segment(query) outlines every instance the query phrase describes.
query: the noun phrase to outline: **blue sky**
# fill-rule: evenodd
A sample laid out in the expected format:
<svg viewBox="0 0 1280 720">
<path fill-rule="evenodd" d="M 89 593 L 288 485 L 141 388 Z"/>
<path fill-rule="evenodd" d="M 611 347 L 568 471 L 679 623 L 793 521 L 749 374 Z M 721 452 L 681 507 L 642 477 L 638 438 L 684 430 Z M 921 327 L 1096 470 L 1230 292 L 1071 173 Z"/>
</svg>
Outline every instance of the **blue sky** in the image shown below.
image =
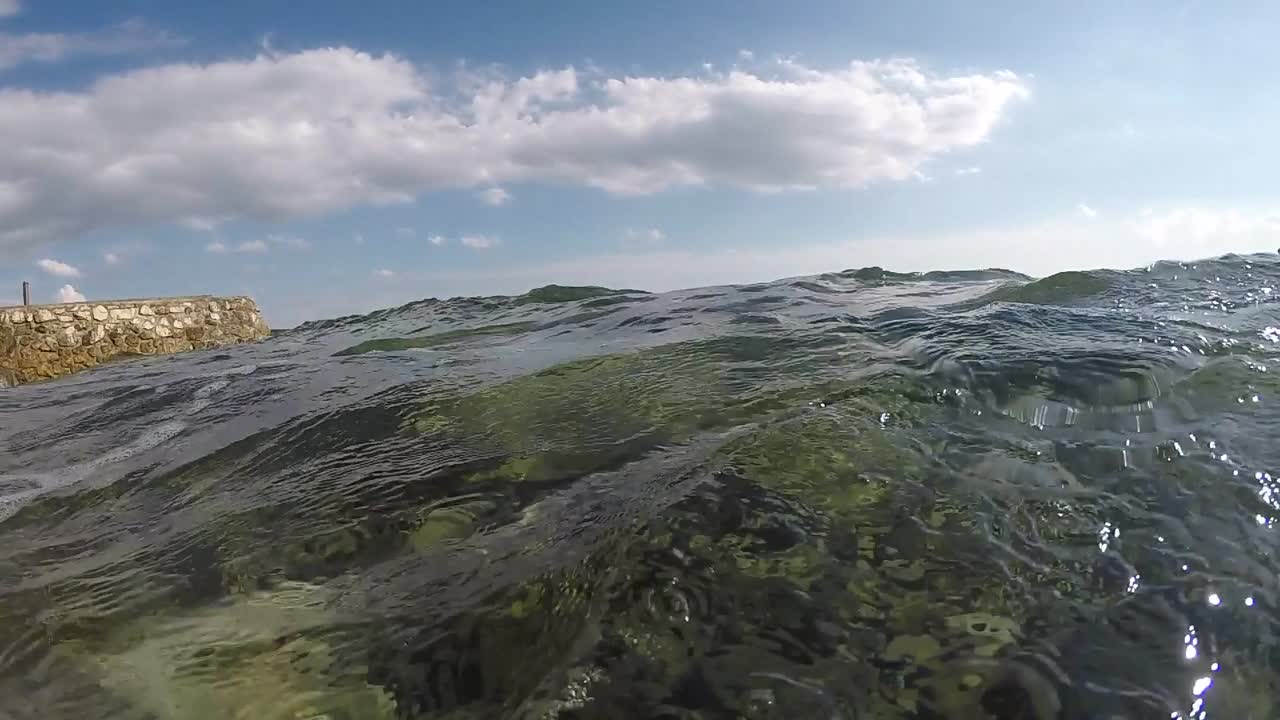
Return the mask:
<svg viewBox="0 0 1280 720">
<path fill-rule="evenodd" d="M 8 150 L 0 151 L 0 304 L 17 299 L 21 280 L 32 280 L 37 301 L 204 292 L 255 296 L 275 327 L 438 295 L 513 293 L 553 281 L 655 289 L 754 281 L 876 264 L 900 270 L 1001 266 L 1039 275 L 1070 268 L 1115 267 L 1280 248 L 1279 99 L 1269 32 L 1280 20 L 1280 7 L 1269 3 L 1129 2 L 657 2 L 651 3 L 523 2 L 205 3 L 0 0 L 0 136 Z"/>
</svg>

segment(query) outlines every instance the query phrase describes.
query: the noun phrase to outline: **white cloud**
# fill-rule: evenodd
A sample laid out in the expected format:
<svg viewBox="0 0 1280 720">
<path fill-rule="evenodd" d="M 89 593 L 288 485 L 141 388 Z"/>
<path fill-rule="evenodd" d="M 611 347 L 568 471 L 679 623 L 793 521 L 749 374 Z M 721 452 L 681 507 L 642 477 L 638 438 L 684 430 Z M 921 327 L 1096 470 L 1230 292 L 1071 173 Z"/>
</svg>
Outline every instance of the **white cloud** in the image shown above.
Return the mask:
<svg viewBox="0 0 1280 720">
<path fill-rule="evenodd" d="M 741 61 L 749 62 L 753 61 L 755 57 L 753 51 L 746 49 L 742 49 L 738 51 L 738 57 Z"/>
<path fill-rule="evenodd" d="M 652 227 L 643 229 L 631 228 L 626 229 L 623 236 L 623 241 L 625 245 L 638 247 L 646 245 L 650 245 L 663 242 L 666 238 L 665 232 L 657 228 Z"/>
<path fill-rule="evenodd" d="M 401 237 L 406 238 L 413 238 L 416 234 L 416 229 L 409 227 L 401 227 L 396 229 L 396 234 Z"/>
<path fill-rule="evenodd" d="M 977 166 L 958 168 L 955 172 L 956 176 L 974 175 L 982 173 L 982 168 Z"/>
<path fill-rule="evenodd" d="M 59 288 L 57 295 L 58 302 L 65 303 L 85 302 L 86 298 L 83 294 L 78 291 L 70 284 L 66 284 Z"/>
<path fill-rule="evenodd" d="M 205 251 L 214 254 L 224 254 L 228 252 L 234 252 L 244 254 L 265 254 L 270 250 L 267 242 L 260 240 L 254 240 L 244 241 L 234 246 L 229 246 L 222 241 L 215 240 L 209 243 L 205 246 Z"/>
<path fill-rule="evenodd" d="M 152 222 L 216 223 L 236 219 L 271 221 L 315 215 L 357 205 L 408 203 L 421 193 L 525 181 L 557 182 L 624 194 L 651 193 L 678 186 L 720 186 L 767 192 L 827 187 L 855 188 L 878 182 L 911 180 L 932 158 L 986 141 L 1013 101 L 1029 93 L 1023 79 L 1007 71 L 942 77 L 906 60 L 860 62 L 822 71 L 785 60 L 751 72 L 738 70 L 677 77 L 611 77 L 569 68 L 510 79 L 491 73 L 463 72 L 434 84 L 421 69 L 393 55 L 371 56 L 345 47 L 290 53 L 266 52 L 252 59 L 201 65 L 159 65 L 103 77 L 83 90 L 40 92 L 11 87 L 0 89 L 0 134 L 8 151 L 0 154 L 0 250 L 74 237 L 92 230 Z"/>
<path fill-rule="evenodd" d="M 432 235 L 428 237 L 428 241 L 433 245 L 438 247 L 444 245 L 447 239 L 442 236 L 438 235 Z"/>
<path fill-rule="evenodd" d="M 496 207 L 506 205 L 511 199 L 511 195 L 504 189 L 500 187 L 492 187 L 484 190 L 479 193 L 481 200 L 487 205 Z"/>
<path fill-rule="evenodd" d="M 1256 246 L 1260 250 L 1274 250 L 1280 242 L 1280 212 L 1252 213 L 1236 209 L 1220 209 L 1196 207 L 1184 207 L 1160 211 L 1146 209 L 1125 224 L 1131 231 L 1154 247 L 1179 252 L 1185 247 L 1203 253 L 1214 247 Z"/>
<path fill-rule="evenodd" d="M 134 19 L 102 30 L 82 33 L 34 33 L 16 34 L 0 32 L 0 71 L 33 62 L 54 62 L 77 56 L 98 56 L 126 54 L 184 45 L 184 40 L 169 33 L 151 28 Z M 0 18 L 6 14 L 6 6 L 13 15 L 18 8 L 13 2 L 7 6 L 0 0 Z"/>
<path fill-rule="evenodd" d="M 207 232 L 215 229 L 219 223 L 218 219 L 197 216 L 183 217 L 178 220 L 179 224 L 192 230 Z"/>
<path fill-rule="evenodd" d="M 384 278 L 390 278 L 395 276 L 395 272 L 389 269 L 382 268 L 374 271 L 374 275 Z"/>
<path fill-rule="evenodd" d="M 136 240 L 132 241 L 110 244 L 102 249 L 102 256 L 103 260 L 107 265 L 116 266 L 125 264 L 134 255 L 146 252 L 146 244 Z"/>
<path fill-rule="evenodd" d="M 459 241 L 464 247 L 481 250 L 492 248 L 500 244 L 499 238 L 482 235 L 469 235 L 461 237 Z"/>
<path fill-rule="evenodd" d="M 72 278 L 77 278 L 82 276 L 80 270 L 73 266 L 53 259 L 46 258 L 40 260 L 36 263 L 39 268 L 51 275 L 59 277 Z"/>
<path fill-rule="evenodd" d="M 21 9 L 18 0 L 0 0 L 0 18 L 8 17 L 16 15 L 20 12 Z"/>
<path fill-rule="evenodd" d="M 310 242 L 301 237 L 290 235 L 269 235 L 268 240 L 278 245 L 293 249 L 308 249 L 311 247 Z"/>
<path fill-rule="evenodd" d="M 1098 214 L 1097 210 L 1084 203 L 1080 203 L 1076 207 L 1078 213 L 1082 216 L 1088 218 L 1096 218 Z"/>
</svg>

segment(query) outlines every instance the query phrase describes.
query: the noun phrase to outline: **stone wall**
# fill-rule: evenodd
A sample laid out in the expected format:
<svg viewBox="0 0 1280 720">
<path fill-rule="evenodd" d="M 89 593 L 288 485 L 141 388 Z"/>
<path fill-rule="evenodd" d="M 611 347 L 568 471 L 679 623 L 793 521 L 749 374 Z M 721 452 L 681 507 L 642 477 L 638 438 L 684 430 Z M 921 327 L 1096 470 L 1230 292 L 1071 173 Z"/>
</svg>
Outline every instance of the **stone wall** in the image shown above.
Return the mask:
<svg viewBox="0 0 1280 720">
<path fill-rule="evenodd" d="M 254 300 L 246 297 L 223 298 L 202 296 L 8 307 L 0 307 L 0 387 L 56 377 L 82 370 L 122 355 L 155 355 L 210 348 L 264 338 L 270 332 Z"/>
</svg>

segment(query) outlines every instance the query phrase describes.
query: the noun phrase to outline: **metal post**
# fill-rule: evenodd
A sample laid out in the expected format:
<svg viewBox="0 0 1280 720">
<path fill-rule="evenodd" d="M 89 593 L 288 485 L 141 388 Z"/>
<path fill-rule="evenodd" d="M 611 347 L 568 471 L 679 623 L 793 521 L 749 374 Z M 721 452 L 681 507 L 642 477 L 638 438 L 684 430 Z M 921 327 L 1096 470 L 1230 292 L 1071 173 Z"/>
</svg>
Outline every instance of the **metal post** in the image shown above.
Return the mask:
<svg viewBox="0 0 1280 720">
<path fill-rule="evenodd" d="M 23 281 L 22 285 L 23 305 L 30 305 L 30 283 L 27 281 Z"/>
</svg>

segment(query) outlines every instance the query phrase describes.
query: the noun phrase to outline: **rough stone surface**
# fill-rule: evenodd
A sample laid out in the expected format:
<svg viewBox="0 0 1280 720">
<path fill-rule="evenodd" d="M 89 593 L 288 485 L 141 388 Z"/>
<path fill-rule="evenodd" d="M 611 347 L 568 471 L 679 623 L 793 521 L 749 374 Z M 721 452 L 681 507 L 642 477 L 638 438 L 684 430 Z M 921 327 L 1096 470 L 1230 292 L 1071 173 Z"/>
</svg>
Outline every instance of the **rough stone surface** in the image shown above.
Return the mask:
<svg viewBox="0 0 1280 720">
<path fill-rule="evenodd" d="M 62 376 L 122 355 L 167 354 L 222 346 L 266 338 L 270 332 L 254 300 L 246 297 L 218 298 L 206 296 L 0 308 L 0 387 Z"/>
</svg>

